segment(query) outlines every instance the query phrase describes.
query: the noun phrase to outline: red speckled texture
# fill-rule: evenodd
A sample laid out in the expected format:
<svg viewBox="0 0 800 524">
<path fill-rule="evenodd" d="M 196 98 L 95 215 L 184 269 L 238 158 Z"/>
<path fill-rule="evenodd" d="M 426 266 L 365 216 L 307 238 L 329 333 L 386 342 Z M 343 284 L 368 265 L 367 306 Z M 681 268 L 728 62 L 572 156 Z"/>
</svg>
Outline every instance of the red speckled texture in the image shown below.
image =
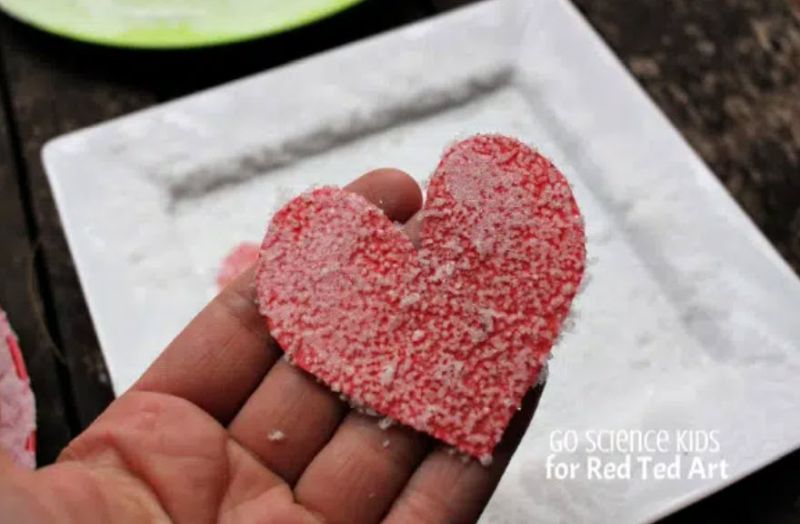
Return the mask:
<svg viewBox="0 0 800 524">
<path fill-rule="evenodd" d="M 254 243 L 246 242 L 238 245 L 226 256 L 221 265 L 217 275 L 217 285 L 220 290 L 226 286 L 243 272 L 257 261 L 259 253 L 259 245 Z"/>
<path fill-rule="evenodd" d="M 13 461 L 20 465 L 32 468 L 35 467 L 35 402 L 22 356 L 16 337 L 11 329 L 4 312 L 0 309 L 0 448 L 9 453 Z"/>
<path fill-rule="evenodd" d="M 585 260 L 585 240 L 582 218 L 567 181 L 548 160 L 521 143 L 508 137 L 482 135 L 460 142 L 446 152 L 428 186 L 419 250 L 381 211 L 361 197 L 336 188 L 321 188 L 295 198 L 275 215 L 262 245 L 257 278 L 260 311 L 267 317 L 268 326 L 290 361 L 356 402 L 435 437 L 486 463 L 525 394 L 534 384 L 555 340 L 582 278 Z"/>
</svg>

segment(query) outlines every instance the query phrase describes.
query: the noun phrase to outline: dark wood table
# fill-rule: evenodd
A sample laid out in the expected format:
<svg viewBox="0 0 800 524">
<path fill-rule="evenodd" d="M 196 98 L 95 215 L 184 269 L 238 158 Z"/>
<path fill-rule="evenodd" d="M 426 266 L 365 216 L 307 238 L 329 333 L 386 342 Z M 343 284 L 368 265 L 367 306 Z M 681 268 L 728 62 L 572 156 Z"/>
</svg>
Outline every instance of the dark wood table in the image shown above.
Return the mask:
<svg viewBox="0 0 800 524">
<path fill-rule="evenodd" d="M 104 364 L 38 154 L 45 141 L 57 135 L 330 48 L 465 4 L 471 0 L 367 0 L 364 4 L 328 20 L 294 32 L 230 47 L 182 52 L 141 52 L 92 47 L 42 33 L 0 16 L 0 282 L 0 303 L 8 312 L 19 334 L 37 397 L 40 465 L 52 462 L 66 442 L 92 421 L 113 398 Z M 573 0 L 794 269 L 800 270 L 800 0 L 720 0 L 707 2 L 683 0 Z M 669 519 L 681 521 L 728 522 L 800 522 L 800 451 L 795 453 Z"/>
</svg>

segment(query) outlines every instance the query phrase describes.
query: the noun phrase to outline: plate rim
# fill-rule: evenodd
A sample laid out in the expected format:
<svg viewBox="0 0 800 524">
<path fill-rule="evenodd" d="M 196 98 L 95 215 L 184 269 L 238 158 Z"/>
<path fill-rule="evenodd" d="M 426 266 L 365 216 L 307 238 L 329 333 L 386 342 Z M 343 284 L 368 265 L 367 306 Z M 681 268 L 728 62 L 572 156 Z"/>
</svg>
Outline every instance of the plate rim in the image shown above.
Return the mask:
<svg viewBox="0 0 800 524">
<path fill-rule="evenodd" d="M 34 9 L 29 12 L 7 5 L 6 0 L 0 0 L 0 10 L 18 22 L 55 36 L 83 43 L 112 48 L 135 50 L 189 50 L 236 44 L 289 32 L 296 29 L 307 26 L 342 13 L 367 0 L 331 0 L 325 7 L 312 10 L 287 22 L 263 29 L 207 35 L 196 33 L 188 37 L 170 38 L 165 32 L 160 34 L 167 37 L 162 40 L 153 39 L 152 35 L 142 37 L 137 31 L 119 33 L 121 34 L 116 36 L 83 31 L 72 26 L 48 21 L 37 15 Z"/>
</svg>

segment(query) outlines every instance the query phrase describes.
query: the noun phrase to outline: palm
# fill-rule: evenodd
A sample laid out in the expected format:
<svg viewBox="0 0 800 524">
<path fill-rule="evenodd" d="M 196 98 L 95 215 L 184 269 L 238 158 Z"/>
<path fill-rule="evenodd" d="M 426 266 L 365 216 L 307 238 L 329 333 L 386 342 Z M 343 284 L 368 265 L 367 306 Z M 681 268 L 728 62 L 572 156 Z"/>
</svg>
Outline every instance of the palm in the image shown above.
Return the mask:
<svg viewBox="0 0 800 524">
<path fill-rule="evenodd" d="M 101 496 L 106 511 L 98 514 L 96 502 L 76 505 L 78 512 L 72 519 L 77 522 L 134 522 L 167 520 L 167 516 L 177 522 L 278 522 L 290 524 L 317 521 L 304 508 L 294 502 L 292 491 L 286 482 L 262 464 L 257 457 L 236 442 L 224 427 L 202 410 L 187 401 L 165 394 L 135 392 L 123 397 L 63 453 L 59 464 L 48 471 L 46 480 L 54 485 L 70 485 L 74 491 Z"/>
<path fill-rule="evenodd" d="M 57 464 L 34 473 L 14 473 L 6 490 L 0 489 L 0 508 L 29 521 L 120 522 L 162 521 L 187 522 L 366 523 L 379 522 L 468 522 L 476 520 L 498 481 L 535 408 L 537 393 L 532 393 L 496 451 L 494 464 L 487 469 L 472 461 L 463 461 L 418 432 L 405 427 L 379 428 L 375 419 L 351 411 L 334 395 L 282 359 L 254 306 L 253 273 L 242 275 L 201 312 L 132 389 L 113 403 L 101 417 L 65 450 Z M 382 169 L 360 178 L 348 187 L 375 202 L 394 220 L 407 221 L 420 207 L 419 189 L 406 174 Z M 412 219 L 406 228 L 413 240 L 416 222 Z"/>
</svg>

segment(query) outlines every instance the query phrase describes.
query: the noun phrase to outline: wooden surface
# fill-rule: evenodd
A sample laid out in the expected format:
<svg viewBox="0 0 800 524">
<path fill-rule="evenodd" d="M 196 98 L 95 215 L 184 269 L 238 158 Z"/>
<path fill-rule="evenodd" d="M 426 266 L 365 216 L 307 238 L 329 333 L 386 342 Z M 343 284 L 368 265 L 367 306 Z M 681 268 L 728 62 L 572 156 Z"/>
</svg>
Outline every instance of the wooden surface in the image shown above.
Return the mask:
<svg viewBox="0 0 800 524">
<path fill-rule="evenodd" d="M 19 335 L 37 396 L 40 464 L 50 463 L 67 441 L 96 417 L 112 398 L 107 375 L 39 157 L 43 142 L 59 134 L 315 53 L 464 4 L 472 0 L 367 0 L 364 4 L 328 20 L 288 34 L 224 48 L 179 52 L 138 52 L 92 47 L 40 33 L 5 17 L 0 18 L 0 274 L 0 303 L 7 310 Z M 720 0 L 715 3 L 683 0 L 574 0 L 673 122 L 701 154 L 739 202 L 795 269 L 800 269 L 800 2 L 796 0 Z M 675 516 L 670 520 L 714 522 L 800 522 L 800 453 L 796 453 Z"/>
</svg>

